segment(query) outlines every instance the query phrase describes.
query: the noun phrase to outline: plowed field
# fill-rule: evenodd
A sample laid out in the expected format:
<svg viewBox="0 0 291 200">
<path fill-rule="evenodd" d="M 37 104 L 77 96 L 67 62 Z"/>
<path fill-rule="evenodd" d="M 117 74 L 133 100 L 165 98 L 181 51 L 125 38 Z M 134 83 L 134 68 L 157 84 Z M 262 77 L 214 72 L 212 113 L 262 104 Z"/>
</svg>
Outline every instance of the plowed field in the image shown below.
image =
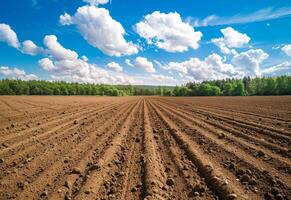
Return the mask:
<svg viewBox="0 0 291 200">
<path fill-rule="evenodd" d="M 1 96 L 0 104 L 0 199 L 18 199 L 22 200 L 39 199 L 74 199 L 78 200 L 91 199 L 124 199 L 128 200 L 151 199 L 219 199 L 223 200 L 234 199 L 291 199 L 291 97 L 216 97 L 184 98 L 140 97 L 55 97 Z"/>
</svg>

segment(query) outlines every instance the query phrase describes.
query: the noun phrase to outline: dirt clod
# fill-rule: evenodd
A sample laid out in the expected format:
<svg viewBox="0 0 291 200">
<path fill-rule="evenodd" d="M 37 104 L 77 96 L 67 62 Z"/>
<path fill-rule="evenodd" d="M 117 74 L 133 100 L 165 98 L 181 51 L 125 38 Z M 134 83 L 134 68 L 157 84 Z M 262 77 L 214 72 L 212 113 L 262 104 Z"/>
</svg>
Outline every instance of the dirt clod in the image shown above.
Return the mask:
<svg viewBox="0 0 291 200">
<path fill-rule="evenodd" d="M 23 182 L 18 182 L 17 185 L 18 188 L 22 190 L 24 189 L 25 185 Z"/>
<path fill-rule="evenodd" d="M 262 157 L 266 154 L 262 151 L 260 149 L 257 153 L 258 158 L 259 157 Z"/>
<path fill-rule="evenodd" d="M 76 174 L 81 174 L 81 169 L 76 167 L 74 168 L 73 168 L 71 173 Z"/>
<path fill-rule="evenodd" d="M 48 191 L 47 190 L 43 191 L 40 195 L 40 197 L 44 197 L 48 196 Z"/>
<path fill-rule="evenodd" d="M 241 179 L 241 182 L 248 182 L 250 179 L 249 175 L 245 174 L 241 177 L 240 181 Z"/>
<path fill-rule="evenodd" d="M 168 186 L 172 186 L 176 183 L 175 182 L 173 178 L 168 178 L 166 182 L 166 183 Z"/>
<path fill-rule="evenodd" d="M 219 139 L 224 139 L 225 138 L 225 134 L 223 133 L 219 133 L 219 137 L 218 135 Z"/>
<path fill-rule="evenodd" d="M 135 188 L 134 186 L 131 190 L 131 192 L 136 192 L 137 190 L 136 186 Z"/>
<path fill-rule="evenodd" d="M 70 189 L 72 185 L 70 181 L 68 180 L 66 180 L 64 184 L 64 186 Z"/>
<path fill-rule="evenodd" d="M 139 143 L 140 141 L 139 137 L 138 139 L 137 137 L 135 140 L 136 143 Z"/>
</svg>

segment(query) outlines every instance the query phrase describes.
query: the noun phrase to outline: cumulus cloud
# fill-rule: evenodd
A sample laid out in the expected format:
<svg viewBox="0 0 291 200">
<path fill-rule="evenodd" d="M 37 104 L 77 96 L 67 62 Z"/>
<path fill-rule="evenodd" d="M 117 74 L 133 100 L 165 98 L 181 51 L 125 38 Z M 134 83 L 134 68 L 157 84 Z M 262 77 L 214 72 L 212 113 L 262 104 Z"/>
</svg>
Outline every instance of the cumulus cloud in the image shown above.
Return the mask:
<svg viewBox="0 0 291 200">
<path fill-rule="evenodd" d="M 191 58 L 188 60 L 181 62 L 169 62 L 167 65 L 163 66 L 163 70 L 167 70 L 170 72 L 176 72 L 183 80 L 192 81 L 196 81 L 213 80 L 231 78 L 241 78 L 244 76 L 252 76 L 250 77 L 258 76 L 280 72 L 290 70 L 289 67 L 290 67 L 288 62 L 281 65 L 276 66 L 263 70 L 260 69 L 261 64 L 270 56 L 261 49 L 251 49 L 245 52 L 237 53 L 232 57 L 231 63 L 227 63 L 225 59 L 221 56 L 215 53 L 208 56 L 202 60 L 198 58 Z"/>
<path fill-rule="evenodd" d="M 35 80 L 39 78 L 34 74 L 28 74 L 23 70 L 16 68 L 14 68 L 12 69 L 6 66 L 0 66 L 0 74 L 6 78 L 13 79 L 30 80 Z"/>
<path fill-rule="evenodd" d="M 291 56 L 291 44 L 290 44 L 283 46 L 281 49 L 286 55 Z"/>
<path fill-rule="evenodd" d="M 117 56 L 130 55 L 138 53 L 138 47 L 131 42 L 127 42 L 124 37 L 126 33 L 124 29 L 120 23 L 111 17 L 109 11 L 104 8 L 100 8 L 93 6 L 86 5 L 78 8 L 77 12 L 72 16 L 71 16 L 66 13 L 60 16 L 60 23 L 63 25 L 75 24 L 77 27 L 80 33 L 87 42 L 94 47 L 100 49 L 104 53 L 111 56 Z"/>
<path fill-rule="evenodd" d="M 165 50 L 169 52 L 182 52 L 186 51 L 190 48 L 195 49 L 199 48 L 199 42 L 202 36 L 202 32 L 195 32 L 194 28 L 187 23 L 183 22 L 179 13 L 175 12 L 173 13 L 171 12 L 167 14 L 159 12 L 160 11 L 156 11 L 151 14 L 146 15 L 143 21 L 140 22 L 135 25 L 136 31 L 142 38 L 145 38 L 148 44 L 153 44 L 159 48 Z"/>
<path fill-rule="evenodd" d="M 174 71 L 179 72 L 183 74 L 187 74 L 188 70 L 187 71 L 188 65 L 189 64 L 191 63 L 186 61 L 184 62 L 171 62 L 166 66 L 164 66 L 164 69 Z M 191 57 L 190 61 L 192 59 Z"/>
<path fill-rule="evenodd" d="M 12 47 L 17 48 L 17 50 L 20 46 L 20 43 L 19 42 L 16 34 L 11 28 L 9 25 L 5 24 L 1 23 L 3 24 L 0 24 L 0 41 L 5 42 Z"/>
<path fill-rule="evenodd" d="M 289 61 L 285 62 L 284 62 L 280 64 L 270 67 L 266 69 L 262 70 L 262 75 L 267 76 L 272 76 L 287 75 L 291 75 L 291 62 L 287 62 Z"/>
<path fill-rule="evenodd" d="M 47 71 L 54 71 L 56 68 L 54 65 L 53 61 L 48 58 L 44 58 L 40 60 L 39 59 L 38 63 L 41 67 Z"/>
<path fill-rule="evenodd" d="M 89 63 L 87 57 L 83 56 L 80 58 L 76 51 L 64 48 L 58 41 L 56 36 L 50 35 L 44 37 L 44 43 L 47 48 L 48 56 L 50 57 L 39 60 L 39 66 L 50 73 L 53 80 L 60 80 L 72 82 L 98 83 L 130 84 L 135 83 L 135 78 L 120 73 L 116 74 L 116 73 L 112 71 L 110 72 L 97 66 L 97 65 Z"/>
<path fill-rule="evenodd" d="M 10 46 L 17 49 L 18 50 L 25 54 L 32 55 L 44 54 L 45 52 L 43 48 L 37 46 L 33 41 L 29 40 L 27 40 L 21 43 L 19 41 L 17 35 L 14 30 L 12 30 L 10 26 L 6 24 L 0 24 L 0 41 L 5 42 Z"/>
<path fill-rule="evenodd" d="M 237 70 L 242 71 L 244 72 L 245 76 L 259 76 L 261 75 L 260 68 L 261 63 L 269 57 L 270 56 L 261 49 L 253 49 L 243 52 L 240 53 L 234 56 L 232 60 L 232 63 L 236 66 Z"/>
<path fill-rule="evenodd" d="M 185 78 L 189 80 L 196 81 L 200 81 L 214 79 L 222 79 L 232 77 L 241 77 L 242 74 L 240 72 L 236 71 L 234 66 L 230 64 L 223 62 L 223 58 L 220 55 L 216 54 L 211 54 L 203 60 L 201 60 L 198 58 L 190 58 L 190 59 L 183 62 L 172 62 L 168 63 L 168 65 L 164 67 L 165 69 L 178 72 L 180 77 Z"/>
<path fill-rule="evenodd" d="M 211 42 L 220 48 L 221 52 L 225 54 L 229 54 L 231 53 L 235 54 L 236 52 L 232 49 L 229 48 L 240 48 L 249 43 L 250 39 L 247 34 L 243 33 L 241 33 L 231 27 L 226 27 L 228 28 L 222 29 L 220 30 L 224 37 L 212 39 Z"/>
<path fill-rule="evenodd" d="M 143 57 L 137 57 L 135 60 L 134 66 L 138 68 L 140 68 L 144 70 L 149 73 L 155 73 L 155 69 L 152 62 L 148 61 L 147 58 Z"/>
<path fill-rule="evenodd" d="M 51 75 L 52 80 L 61 81 L 73 82 L 94 83 L 115 84 L 141 84 L 142 82 L 138 80 L 137 80 L 133 77 L 123 74 L 117 74 L 114 72 L 109 72 L 93 64 L 89 64 L 89 73 L 87 76 L 81 75 L 77 73 L 56 73 Z"/>
<path fill-rule="evenodd" d="M 73 60 L 77 59 L 78 55 L 76 52 L 65 48 L 57 41 L 57 37 L 54 35 L 46 35 L 44 39 L 44 44 L 48 49 L 49 53 L 53 56 L 54 59 L 59 60 Z"/>
<path fill-rule="evenodd" d="M 23 42 L 22 45 L 21 51 L 26 54 L 31 55 L 37 55 L 45 53 L 45 50 L 42 48 L 37 46 L 34 42 L 30 40 L 27 40 Z"/>
<path fill-rule="evenodd" d="M 72 22 L 72 18 L 68 13 L 64 13 L 64 14 L 60 16 L 59 21 L 60 24 L 63 25 L 70 25 L 74 22 Z"/>
<path fill-rule="evenodd" d="M 112 70 L 116 72 L 122 72 L 123 70 L 123 69 L 118 63 L 114 62 L 111 62 L 107 64 L 107 67 Z"/>
</svg>

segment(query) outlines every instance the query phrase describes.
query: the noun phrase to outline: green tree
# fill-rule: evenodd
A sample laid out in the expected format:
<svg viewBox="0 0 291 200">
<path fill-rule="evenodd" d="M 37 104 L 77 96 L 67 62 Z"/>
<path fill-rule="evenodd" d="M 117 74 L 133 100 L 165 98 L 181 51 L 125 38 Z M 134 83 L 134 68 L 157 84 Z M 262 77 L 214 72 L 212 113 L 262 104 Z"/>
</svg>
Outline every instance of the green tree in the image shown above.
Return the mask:
<svg viewBox="0 0 291 200">
<path fill-rule="evenodd" d="M 232 94 L 233 88 L 233 84 L 229 83 L 226 83 L 224 87 L 223 94 L 227 96 L 231 96 Z"/>
<path fill-rule="evenodd" d="M 245 91 L 243 82 L 240 80 L 239 80 L 234 87 L 232 91 L 232 95 L 237 96 L 244 96 L 246 94 Z"/>
</svg>

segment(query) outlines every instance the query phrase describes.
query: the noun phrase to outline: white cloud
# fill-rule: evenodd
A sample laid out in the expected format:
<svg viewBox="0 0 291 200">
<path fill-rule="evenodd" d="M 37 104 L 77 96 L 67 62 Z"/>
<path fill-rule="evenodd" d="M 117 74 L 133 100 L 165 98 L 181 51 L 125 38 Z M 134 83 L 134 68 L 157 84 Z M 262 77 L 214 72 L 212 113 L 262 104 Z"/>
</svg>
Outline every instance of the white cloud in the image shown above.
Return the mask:
<svg viewBox="0 0 291 200">
<path fill-rule="evenodd" d="M 199 48 L 199 42 L 202 36 L 202 32 L 195 32 L 194 28 L 187 23 L 183 22 L 180 16 L 177 12 L 165 14 L 158 11 L 156 11 L 151 14 L 145 16 L 144 21 L 139 22 L 135 26 L 137 33 L 142 37 L 146 39 L 148 44 L 153 44 L 160 48 L 165 50 L 169 52 L 182 52 L 186 51 L 190 48 L 195 49 Z"/>
<path fill-rule="evenodd" d="M 110 1 L 108 0 L 83 0 L 83 2 L 88 3 L 93 6 L 96 5 L 94 6 L 99 6 L 97 5 L 101 4 L 99 5 L 106 4 Z"/>
<path fill-rule="evenodd" d="M 176 72 L 180 78 L 181 77 L 183 81 L 196 81 L 213 80 L 231 78 L 241 78 L 244 76 L 252 76 L 250 77 L 258 76 L 275 73 L 277 74 L 288 71 L 290 72 L 290 63 L 286 63 L 263 70 L 260 69 L 260 65 L 270 56 L 261 49 L 252 49 L 247 51 L 235 54 L 232 59 L 231 63 L 227 63 L 225 59 L 221 56 L 215 53 L 208 56 L 202 60 L 198 58 L 191 58 L 188 60 L 181 62 L 170 62 L 162 68 L 171 72 Z"/>
<path fill-rule="evenodd" d="M 224 29 L 221 29 L 221 31 L 224 36 L 224 42 L 228 47 L 233 48 L 237 48 L 244 47 L 242 46 L 249 43 L 250 39 L 245 33 L 241 33 L 235 30 L 231 27 L 228 27 Z"/>
<path fill-rule="evenodd" d="M 44 58 L 40 60 L 39 59 L 38 63 L 41 67 L 47 71 L 52 71 L 56 69 L 56 67 L 54 65 L 53 61 L 48 58 Z"/>
<path fill-rule="evenodd" d="M 270 56 L 261 49 L 252 49 L 238 54 L 233 57 L 232 62 L 236 67 L 236 69 L 245 73 L 245 76 L 259 76 L 261 75 L 260 68 L 260 64 Z"/>
<path fill-rule="evenodd" d="M 246 35 L 248 34 L 241 33 L 235 30 L 231 27 L 226 27 L 228 28 L 222 29 L 220 30 L 224 37 L 212 39 L 211 42 L 213 43 L 220 48 L 221 52 L 225 54 L 236 53 L 233 49 L 229 49 L 232 48 L 239 48 L 249 43 L 250 39 L 251 38 Z"/>
<path fill-rule="evenodd" d="M 69 25 L 73 24 L 72 19 L 72 18 L 68 13 L 64 13 L 64 14 L 60 16 L 59 21 L 61 25 Z"/>
<path fill-rule="evenodd" d="M 233 65 L 229 64 L 223 62 L 223 58 L 220 55 L 216 54 L 211 54 L 203 60 L 201 60 L 197 58 L 190 58 L 190 59 L 183 62 L 170 62 L 165 68 L 165 69 L 178 72 L 179 76 L 188 80 L 197 81 L 209 80 L 214 79 L 222 79 L 232 77 L 241 77 L 242 74 L 240 72 L 236 71 Z"/>
<path fill-rule="evenodd" d="M 148 61 L 147 58 L 141 57 L 137 57 L 135 60 L 134 66 L 138 68 L 140 68 L 144 70 L 149 73 L 155 73 L 155 69 L 152 62 Z"/>
<path fill-rule="evenodd" d="M 75 24 L 83 37 L 89 44 L 99 49 L 104 53 L 111 56 L 117 56 L 130 55 L 138 53 L 138 47 L 131 42 L 127 42 L 124 37 L 126 33 L 124 29 L 120 23 L 115 20 L 110 16 L 109 11 L 104 8 L 100 8 L 93 6 L 86 5 L 88 6 L 79 7 L 77 11 L 74 16 L 70 16 L 66 13 L 60 16 L 60 22 L 62 25 Z"/>
<path fill-rule="evenodd" d="M 76 52 L 68 49 L 66 49 L 60 45 L 58 41 L 57 42 L 57 37 L 54 35 L 46 35 L 44 39 L 44 44 L 48 49 L 49 53 L 55 58 L 53 59 L 60 60 L 73 60 L 77 59 L 78 55 Z"/>
<path fill-rule="evenodd" d="M 11 28 L 9 25 L 5 24 L 1 23 L 3 24 L 0 24 L 0 41 L 5 42 L 12 47 L 17 48 L 17 50 L 20 46 L 20 43 L 19 42 L 16 34 Z"/>
<path fill-rule="evenodd" d="M 36 55 L 45 53 L 45 50 L 42 48 L 37 46 L 34 42 L 30 40 L 27 40 L 23 42 L 22 45 L 21 51 L 26 54 L 31 55 Z"/>
<path fill-rule="evenodd" d="M 53 80 L 64 81 L 73 82 L 94 83 L 115 84 L 138 84 L 142 83 L 141 81 L 137 80 L 133 77 L 123 74 L 117 74 L 114 72 L 109 72 L 93 64 L 89 64 L 88 67 L 88 74 L 84 75 L 82 75 L 78 73 L 66 73 L 62 72 L 61 74 L 59 73 L 52 74 L 51 77 Z"/>
<path fill-rule="evenodd" d="M 190 17 L 189 16 L 188 20 L 194 27 L 213 26 L 225 25 L 240 24 L 257 22 L 280 18 L 289 16 L 291 13 L 291 7 L 286 7 L 288 8 L 280 8 L 276 9 L 272 8 L 266 8 L 259 10 L 256 11 L 252 13 L 246 14 L 237 14 L 233 16 L 222 17 L 215 15 L 211 15 L 201 20 Z"/>
<path fill-rule="evenodd" d="M 189 64 L 191 63 L 186 63 L 187 61 L 183 62 L 171 62 L 166 66 L 164 68 L 165 70 L 169 70 L 179 72 L 183 74 L 187 74 L 187 68 L 188 64 Z M 190 61 L 192 59 L 191 57 Z"/>
<path fill-rule="evenodd" d="M 44 49 L 40 47 L 37 46 L 33 41 L 29 40 L 27 40 L 21 43 L 19 41 L 17 35 L 14 30 L 12 30 L 10 26 L 6 24 L 0 24 L 0 41 L 5 42 L 10 46 L 15 48 L 25 54 L 32 55 L 36 55 L 45 53 Z"/>
<path fill-rule="evenodd" d="M 94 64 L 88 63 L 87 57 L 83 56 L 80 59 L 79 56 L 75 51 L 65 48 L 58 42 L 57 37 L 53 35 L 48 35 L 50 36 L 45 36 L 44 41 L 45 46 L 49 49 L 47 51 L 50 57 L 39 60 L 39 66 L 50 73 L 52 80 L 60 80 L 72 82 L 98 83 L 126 84 L 132 84 L 137 82 L 134 78 L 121 73 L 117 73 L 103 69 Z"/>
<path fill-rule="evenodd" d="M 32 74 L 25 74 L 27 73 L 23 70 L 16 68 L 14 68 L 12 69 L 6 66 L 0 66 L 0 74 L 6 78 L 13 79 L 30 80 L 35 80 L 39 78 L 36 75 Z"/>
<path fill-rule="evenodd" d="M 262 75 L 272 76 L 287 75 L 291 75 L 291 62 L 283 62 L 283 63 L 267 68 L 263 70 L 262 71 Z"/>
<path fill-rule="evenodd" d="M 132 64 L 130 59 L 126 59 L 125 62 L 128 66 L 133 67 L 135 66 Z"/>
<path fill-rule="evenodd" d="M 107 67 L 112 70 L 116 72 L 122 72 L 123 70 L 123 69 L 118 63 L 114 62 L 111 62 L 107 64 Z"/>
<path fill-rule="evenodd" d="M 291 44 L 290 44 L 283 46 L 281 49 L 286 55 L 291 56 Z"/>
<path fill-rule="evenodd" d="M 224 39 L 222 38 L 214 38 L 216 39 L 212 39 L 211 42 L 220 48 L 221 53 L 226 54 L 230 54 L 231 52 L 231 51 L 226 45 L 224 42 Z"/>
</svg>

